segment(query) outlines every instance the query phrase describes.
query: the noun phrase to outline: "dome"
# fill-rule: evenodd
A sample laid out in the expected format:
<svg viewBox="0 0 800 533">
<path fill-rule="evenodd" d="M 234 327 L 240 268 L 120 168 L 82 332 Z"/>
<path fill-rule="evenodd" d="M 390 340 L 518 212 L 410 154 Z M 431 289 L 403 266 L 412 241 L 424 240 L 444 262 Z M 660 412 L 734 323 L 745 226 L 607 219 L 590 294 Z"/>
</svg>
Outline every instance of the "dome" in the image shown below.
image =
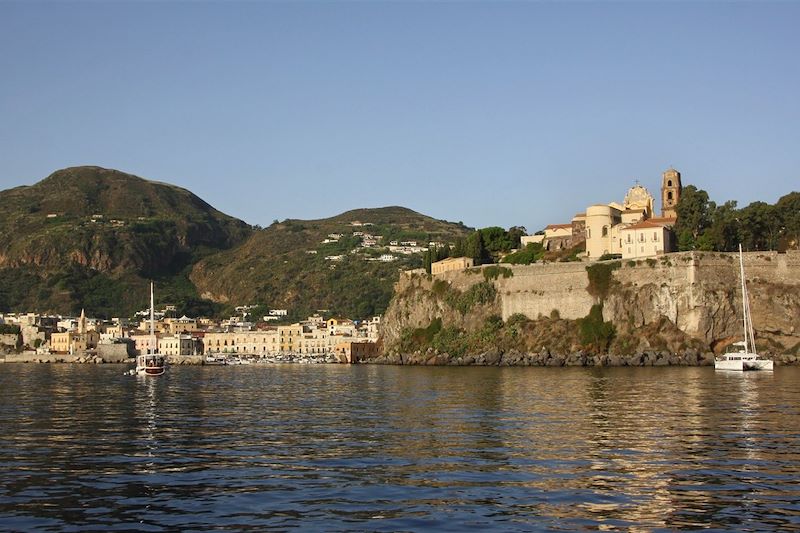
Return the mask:
<svg viewBox="0 0 800 533">
<path fill-rule="evenodd" d="M 652 211 L 652 207 L 654 199 L 647 190 L 647 189 L 638 184 L 633 187 L 631 187 L 625 197 L 623 204 L 626 210 L 635 210 L 642 209 Z"/>
</svg>

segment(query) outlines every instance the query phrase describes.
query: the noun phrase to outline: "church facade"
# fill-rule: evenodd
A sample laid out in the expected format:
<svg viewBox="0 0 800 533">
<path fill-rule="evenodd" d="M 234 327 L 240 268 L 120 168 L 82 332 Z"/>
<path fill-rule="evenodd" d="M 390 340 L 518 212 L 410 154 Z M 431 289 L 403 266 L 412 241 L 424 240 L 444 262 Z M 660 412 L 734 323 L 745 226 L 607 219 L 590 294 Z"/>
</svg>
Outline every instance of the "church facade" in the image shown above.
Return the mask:
<svg viewBox="0 0 800 533">
<path fill-rule="evenodd" d="M 550 251 L 573 246 L 585 240 L 587 259 L 594 260 L 610 255 L 621 256 L 624 260 L 656 256 L 676 250 L 676 242 L 672 229 L 677 219 L 677 206 L 682 189 L 680 172 L 671 168 L 662 173 L 661 196 L 661 216 L 656 216 L 654 198 L 646 188 L 638 184 L 628 190 L 622 203 L 596 204 L 588 207 L 585 213 L 580 213 L 573 218 L 570 224 L 550 225 L 545 229 L 544 247 Z"/>
<path fill-rule="evenodd" d="M 674 235 L 672 229 L 677 219 L 676 209 L 682 189 L 680 174 L 676 169 L 670 168 L 662 174 L 662 184 L 661 191 L 662 209 L 660 218 L 655 215 L 654 198 L 645 187 L 637 184 L 629 190 L 621 204 L 613 203 L 589 206 L 586 213 L 586 256 L 591 260 L 595 260 L 605 255 L 618 255 L 625 259 L 632 259 L 656 256 L 676 250 Z"/>
</svg>

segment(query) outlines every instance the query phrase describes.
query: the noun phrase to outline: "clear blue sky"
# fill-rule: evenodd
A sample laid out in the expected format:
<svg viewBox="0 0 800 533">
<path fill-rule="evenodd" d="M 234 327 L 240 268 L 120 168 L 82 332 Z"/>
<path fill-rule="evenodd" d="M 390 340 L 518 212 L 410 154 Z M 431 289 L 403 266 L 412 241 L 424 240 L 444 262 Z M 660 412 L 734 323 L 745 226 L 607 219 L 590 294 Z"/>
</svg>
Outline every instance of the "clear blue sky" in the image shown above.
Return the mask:
<svg viewBox="0 0 800 533">
<path fill-rule="evenodd" d="M 328 217 L 352 208 L 402 205 L 430 215 L 479 227 L 523 225 L 533 232 L 549 223 L 565 222 L 588 205 L 621 200 L 636 178 L 657 196 L 661 172 L 672 165 L 683 173 L 683 181 L 707 190 L 714 200 L 773 201 L 800 186 L 800 2 L 547 3 L 543 2 L 245 2 L 84 2 L 0 2 L 0 189 L 34 183 L 58 168 L 92 163 L 187 187 L 222 211 L 254 224 L 268 225 L 274 219 Z"/>
</svg>

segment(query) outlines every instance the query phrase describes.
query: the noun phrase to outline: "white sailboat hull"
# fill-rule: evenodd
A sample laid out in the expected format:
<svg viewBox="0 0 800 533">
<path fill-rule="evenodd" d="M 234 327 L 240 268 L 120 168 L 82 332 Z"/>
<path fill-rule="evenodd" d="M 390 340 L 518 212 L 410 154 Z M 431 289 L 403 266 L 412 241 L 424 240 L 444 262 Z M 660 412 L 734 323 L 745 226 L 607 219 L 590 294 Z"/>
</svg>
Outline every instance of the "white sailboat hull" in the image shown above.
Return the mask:
<svg viewBox="0 0 800 533">
<path fill-rule="evenodd" d="M 755 371 L 759 370 L 768 371 L 773 371 L 773 361 L 771 360 L 757 358 L 751 355 L 743 355 L 734 354 L 732 355 L 726 355 L 723 359 L 715 361 L 715 370 L 747 371 Z"/>
</svg>

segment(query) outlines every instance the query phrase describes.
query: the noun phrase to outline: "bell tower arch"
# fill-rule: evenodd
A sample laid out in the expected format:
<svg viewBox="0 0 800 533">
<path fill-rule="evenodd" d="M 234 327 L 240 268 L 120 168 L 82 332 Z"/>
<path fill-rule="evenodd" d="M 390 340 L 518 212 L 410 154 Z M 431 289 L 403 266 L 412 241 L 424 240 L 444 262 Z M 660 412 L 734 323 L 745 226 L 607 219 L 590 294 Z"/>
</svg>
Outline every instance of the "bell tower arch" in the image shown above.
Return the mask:
<svg viewBox="0 0 800 533">
<path fill-rule="evenodd" d="M 680 172 L 671 167 L 662 174 L 661 200 L 662 200 L 662 217 L 667 218 L 677 218 L 677 213 L 676 208 L 682 191 L 681 178 Z"/>
</svg>

